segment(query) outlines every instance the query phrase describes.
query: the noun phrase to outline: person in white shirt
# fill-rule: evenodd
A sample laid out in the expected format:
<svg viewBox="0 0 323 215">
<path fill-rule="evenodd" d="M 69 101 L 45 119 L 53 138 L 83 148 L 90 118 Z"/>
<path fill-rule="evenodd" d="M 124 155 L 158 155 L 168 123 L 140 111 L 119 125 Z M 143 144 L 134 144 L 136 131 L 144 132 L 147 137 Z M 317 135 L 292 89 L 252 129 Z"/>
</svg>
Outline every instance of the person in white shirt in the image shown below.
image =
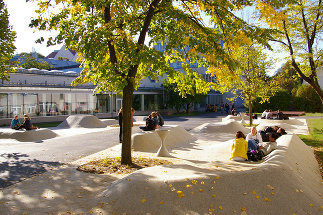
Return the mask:
<svg viewBox="0 0 323 215">
<path fill-rule="evenodd" d="M 267 119 L 273 119 L 272 109 L 271 111 L 270 109 L 268 113 L 267 111 L 266 118 Z"/>
<path fill-rule="evenodd" d="M 246 137 L 246 141 L 248 142 L 248 149 L 249 151 L 254 150 L 258 150 L 258 144 L 263 142 L 261 135 L 257 132 L 257 128 L 252 126 L 251 131 Z"/>
<path fill-rule="evenodd" d="M 268 112 L 267 108 L 262 114 L 261 117 L 261 119 L 265 119 Z"/>
<path fill-rule="evenodd" d="M 259 144 L 260 151 L 262 151 L 264 155 L 265 156 L 272 152 L 273 150 L 277 149 L 277 144 L 276 139 L 278 138 L 277 134 L 273 133 L 272 132 L 269 136 L 269 142 L 264 142 Z"/>
</svg>

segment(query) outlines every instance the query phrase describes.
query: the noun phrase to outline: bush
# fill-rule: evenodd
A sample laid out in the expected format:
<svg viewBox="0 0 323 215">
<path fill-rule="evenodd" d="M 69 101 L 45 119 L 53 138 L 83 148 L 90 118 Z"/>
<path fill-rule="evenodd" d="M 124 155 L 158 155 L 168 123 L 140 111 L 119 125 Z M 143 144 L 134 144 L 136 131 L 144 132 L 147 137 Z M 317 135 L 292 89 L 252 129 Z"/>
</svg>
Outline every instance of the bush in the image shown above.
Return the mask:
<svg viewBox="0 0 323 215">
<path fill-rule="evenodd" d="M 260 98 L 255 101 L 253 105 L 253 112 L 262 112 L 266 109 L 279 110 L 277 109 L 284 110 L 304 111 L 309 112 L 322 112 L 323 110 L 322 104 L 320 98 L 316 93 L 311 86 L 307 85 L 301 85 L 293 89 L 291 93 L 286 90 L 282 90 L 278 91 L 275 95 L 270 98 L 269 101 L 262 104 L 260 104 Z"/>
</svg>

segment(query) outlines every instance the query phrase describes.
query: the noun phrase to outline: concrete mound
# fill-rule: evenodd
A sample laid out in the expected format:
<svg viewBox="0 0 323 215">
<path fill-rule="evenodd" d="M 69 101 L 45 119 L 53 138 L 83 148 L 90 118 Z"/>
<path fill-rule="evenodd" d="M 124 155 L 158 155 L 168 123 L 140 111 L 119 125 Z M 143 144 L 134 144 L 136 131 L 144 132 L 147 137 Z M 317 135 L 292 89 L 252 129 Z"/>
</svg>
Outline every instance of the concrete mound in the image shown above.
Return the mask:
<svg viewBox="0 0 323 215">
<path fill-rule="evenodd" d="M 145 132 L 133 134 L 132 137 L 132 144 L 134 151 L 151 152 L 157 152 L 161 145 L 161 140 L 156 131 L 148 131 L 150 132 Z M 183 144 L 187 144 L 195 140 L 195 138 L 183 128 L 179 126 L 163 126 L 162 130 L 163 129 L 169 129 L 170 131 L 168 135 L 165 140 L 165 146 L 166 146 L 168 150 L 170 150 L 176 146 Z"/>
<path fill-rule="evenodd" d="M 209 123 L 203 124 L 203 125 L 196 128 L 192 129 L 192 132 L 197 133 L 227 133 L 234 134 L 238 131 L 242 131 L 245 135 L 246 134 L 250 132 L 250 130 L 246 128 L 240 123 L 232 119 L 226 121 L 215 123 Z"/>
<path fill-rule="evenodd" d="M 185 214 L 257 214 L 266 215 L 289 214 L 322 214 L 322 185 L 318 165 L 311 148 L 307 146 L 295 135 L 286 135 L 278 139 L 278 148 L 267 157 L 264 162 L 258 164 L 234 162 L 224 170 L 219 170 L 215 167 L 201 168 L 198 162 L 193 165 L 182 164 L 145 168 L 111 184 L 98 198 L 100 202 L 104 202 L 102 209 L 109 214 L 176 214 L 180 215 Z M 250 169 L 240 170 L 239 166 L 251 165 Z"/>
<path fill-rule="evenodd" d="M 64 121 L 59 125 L 56 127 L 61 129 L 72 128 L 103 128 L 107 127 L 106 123 L 103 122 L 95 116 L 91 115 L 71 115 Z"/>
<path fill-rule="evenodd" d="M 42 129 L 26 130 L 17 130 L 9 129 L 0 133 L 0 139 L 14 139 L 21 142 L 33 142 L 42 141 L 42 140 L 54 138 L 58 136 L 56 133 L 46 128 L 40 128 Z"/>
<path fill-rule="evenodd" d="M 223 118 L 222 119 L 223 122 L 226 121 L 233 119 L 233 120 L 240 121 L 242 120 L 242 117 L 241 116 L 237 116 L 229 115 Z M 249 116 L 244 116 L 244 118 L 243 116 L 244 120 L 249 120 Z"/>
</svg>

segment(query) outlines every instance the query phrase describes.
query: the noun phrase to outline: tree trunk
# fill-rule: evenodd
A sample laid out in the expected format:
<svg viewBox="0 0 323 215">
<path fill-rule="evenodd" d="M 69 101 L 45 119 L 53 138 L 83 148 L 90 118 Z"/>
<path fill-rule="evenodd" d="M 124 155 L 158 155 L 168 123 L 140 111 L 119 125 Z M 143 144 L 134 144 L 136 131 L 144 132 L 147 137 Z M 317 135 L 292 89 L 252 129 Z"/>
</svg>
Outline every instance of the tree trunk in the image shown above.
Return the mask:
<svg viewBox="0 0 323 215">
<path fill-rule="evenodd" d="M 123 90 L 123 129 L 122 134 L 123 138 L 122 142 L 121 163 L 127 165 L 131 165 L 132 163 L 131 149 L 132 143 L 131 144 L 132 126 L 132 115 L 131 111 L 132 105 L 132 101 L 134 89 L 133 90 L 132 84 L 128 84 Z"/>
<path fill-rule="evenodd" d="M 252 127 L 252 119 L 253 121 L 252 116 L 252 110 L 251 99 L 249 95 L 249 102 L 248 100 L 249 106 L 248 104 L 249 108 L 249 123 L 250 121 L 249 126 Z"/>
</svg>

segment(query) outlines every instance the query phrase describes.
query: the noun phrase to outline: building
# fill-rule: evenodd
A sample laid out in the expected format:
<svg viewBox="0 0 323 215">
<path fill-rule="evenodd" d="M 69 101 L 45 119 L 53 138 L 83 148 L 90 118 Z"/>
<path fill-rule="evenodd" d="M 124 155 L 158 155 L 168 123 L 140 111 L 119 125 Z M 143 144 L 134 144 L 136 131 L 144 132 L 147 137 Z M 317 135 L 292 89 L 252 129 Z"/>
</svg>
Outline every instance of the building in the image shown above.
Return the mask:
<svg viewBox="0 0 323 215">
<path fill-rule="evenodd" d="M 11 118 L 15 115 L 21 115 L 27 112 L 31 117 L 40 116 L 52 116 L 78 114 L 94 114 L 101 118 L 115 117 L 118 111 L 122 106 L 122 97 L 116 93 L 98 94 L 92 93 L 95 87 L 92 83 L 76 86 L 71 86 L 72 81 L 78 76 L 81 70 L 80 65 L 74 61 L 77 55 L 74 51 L 66 50 L 64 45 L 61 49 L 52 53 L 44 60 L 54 66 L 50 70 L 28 69 L 19 68 L 17 72 L 11 74 L 9 82 L 3 80 L 0 84 L 0 118 Z M 148 77 L 142 81 L 140 87 L 134 92 L 133 105 L 138 115 L 145 115 L 154 110 L 165 111 L 166 105 L 164 90 L 161 85 L 163 77 L 160 78 L 160 82 L 156 82 Z M 218 105 L 225 101 L 231 95 L 223 95 L 217 91 L 211 91 L 203 102 L 195 105 L 194 109 L 204 111 L 206 104 L 214 104 Z M 198 67 L 198 63 L 192 63 L 191 67 L 196 71 L 203 76 L 206 81 L 215 81 L 213 77 L 205 73 L 206 67 Z M 176 70 L 183 71 L 181 63 L 169 63 Z M 164 51 L 166 44 L 157 43 L 155 48 L 160 51 Z M 61 60 L 67 58 L 70 60 Z"/>
</svg>

